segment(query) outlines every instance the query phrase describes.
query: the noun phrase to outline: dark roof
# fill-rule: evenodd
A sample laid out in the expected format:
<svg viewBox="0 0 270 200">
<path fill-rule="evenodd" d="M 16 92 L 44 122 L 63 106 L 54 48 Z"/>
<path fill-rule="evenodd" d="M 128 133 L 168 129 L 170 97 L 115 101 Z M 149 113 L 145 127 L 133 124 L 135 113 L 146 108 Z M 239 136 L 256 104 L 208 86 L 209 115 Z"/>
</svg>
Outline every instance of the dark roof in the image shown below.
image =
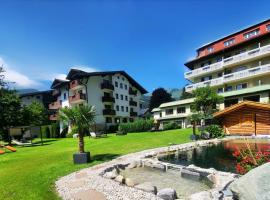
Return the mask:
<svg viewBox="0 0 270 200">
<path fill-rule="evenodd" d="M 126 77 L 132 85 L 133 85 L 143 94 L 147 93 L 149 92 L 145 89 L 129 75 L 124 71 L 112 71 L 94 72 L 86 72 L 81 70 L 75 69 L 71 69 L 68 74 L 67 77 L 67 79 L 72 80 L 79 79 L 83 77 L 98 76 L 104 76 L 109 75 L 120 74 Z"/>
<path fill-rule="evenodd" d="M 55 79 L 54 80 L 51 86 L 51 89 L 55 89 L 63 85 L 68 83 L 69 81 L 69 80 Z"/>
<path fill-rule="evenodd" d="M 51 90 L 47 90 L 45 91 L 39 91 L 31 92 L 27 93 L 19 94 L 20 97 L 24 97 L 38 95 L 49 94 L 53 91 Z"/>
</svg>

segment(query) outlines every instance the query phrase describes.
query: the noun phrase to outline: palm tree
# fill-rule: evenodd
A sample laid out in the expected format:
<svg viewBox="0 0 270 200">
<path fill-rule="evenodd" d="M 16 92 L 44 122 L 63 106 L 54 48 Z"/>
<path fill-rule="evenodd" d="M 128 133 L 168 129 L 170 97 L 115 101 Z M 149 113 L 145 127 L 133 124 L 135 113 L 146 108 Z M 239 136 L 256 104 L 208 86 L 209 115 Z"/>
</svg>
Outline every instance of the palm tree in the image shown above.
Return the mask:
<svg viewBox="0 0 270 200">
<path fill-rule="evenodd" d="M 74 125 L 78 128 L 79 148 L 79 153 L 84 153 L 84 131 L 89 130 L 91 126 L 94 122 L 95 118 L 95 111 L 94 106 L 84 105 L 79 105 L 81 106 L 77 106 L 68 108 L 68 107 L 60 109 L 59 113 L 60 121 L 61 119 L 64 123 Z"/>
</svg>

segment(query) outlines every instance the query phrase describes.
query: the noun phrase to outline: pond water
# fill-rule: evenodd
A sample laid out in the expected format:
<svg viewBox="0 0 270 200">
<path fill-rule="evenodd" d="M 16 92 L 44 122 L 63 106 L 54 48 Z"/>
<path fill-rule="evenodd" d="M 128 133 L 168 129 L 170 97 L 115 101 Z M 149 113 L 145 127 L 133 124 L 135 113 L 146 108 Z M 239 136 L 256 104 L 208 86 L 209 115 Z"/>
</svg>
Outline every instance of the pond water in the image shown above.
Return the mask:
<svg viewBox="0 0 270 200">
<path fill-rule="evenodd" d="M 134 182 L 136 184 L 147 182 L 150 182 L 157 187 L 158 190 L 165 188 L 172 188 L 176 190 L 179 199 L 181 196 L 182 198 L 190 196 L 192 194 L 202 191 L 208 190 L 211 188 L 203 181 L 198 181 L 181 177 L 181 172 L 179 171 L 173 170 L 169 170 L 165 172 L 161 170 L 155 169 L 148 167 L 142 167 L 140 168 L 126 169 L 120 172 L 125 177 L 131 178 Z"/>
<path fill-rule="evenodd" d="M 237 173 L 236 170 L 236 158 L 232 155 L 234 151 L 239 150 L 247 149 L 248 144 L 252 150 L 257 151 L 270 151 L 270 140 L 268 139 L 238 139 L 236 140 L 231 140 L 220 143 L 215 145 L 200 147 L 185 151 L 178 151 L 172 154 L 167 154 L 159 156 L 159 160 L 165 162 L 182 165 L 186 166 L 192 164 L 202 168 L 214 168 L 217 170 L 221 171 Z"/>
</svg>

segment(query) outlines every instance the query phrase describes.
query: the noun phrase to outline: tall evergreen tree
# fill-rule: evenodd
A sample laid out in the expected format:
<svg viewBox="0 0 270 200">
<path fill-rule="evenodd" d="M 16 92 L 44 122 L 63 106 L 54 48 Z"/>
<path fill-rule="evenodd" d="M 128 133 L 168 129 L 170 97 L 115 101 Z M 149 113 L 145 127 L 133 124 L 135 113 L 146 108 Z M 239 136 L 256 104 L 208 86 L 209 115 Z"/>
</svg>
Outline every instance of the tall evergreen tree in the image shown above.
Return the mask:
<svg viewBox="0 0 270 200">
<path fill-rule="evenodd" d="M 158 88 L 156 89 L 152 92 L 152 94 L 150 100 L 150 104 L 149 106 L 150 110 L 151 110 L 158 107 L 163 103 L 169 102 L 174 100 L 173 99 L 169 93 L 163 88 Z"/>
</svg>

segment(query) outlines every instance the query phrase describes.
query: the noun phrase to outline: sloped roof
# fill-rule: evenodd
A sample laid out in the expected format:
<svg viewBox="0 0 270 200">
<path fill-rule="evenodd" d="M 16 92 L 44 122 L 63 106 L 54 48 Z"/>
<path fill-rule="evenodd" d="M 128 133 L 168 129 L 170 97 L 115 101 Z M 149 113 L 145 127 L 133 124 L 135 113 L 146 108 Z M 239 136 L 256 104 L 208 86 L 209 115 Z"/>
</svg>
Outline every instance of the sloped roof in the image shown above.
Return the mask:
<svg viewBox="0 0 270 200">
<path fill-rule="evenodd" d="M 145 94 L 149 92 L 145 89 L 129 75 L 124 71 L 112 71 L 94 72 L 87 72 L 77 69 L 71 69 L 68 74 L 67 77 L 67 79 L 72 80 L 78 79 L 83 77 L 98 76 L 104 76 L 109 75 L 120 74 L 126 77 L 132 85 L 133 85 L 143 94 Z"/>
<path fill-rule="evenodd" d="M 166 103 L 161 104 L 159 107 L 160 108 L 175 106 L 187 104 L 189 104 L 193 102 L 194 102 L 194 98 L 188 98 L 190 99 L 179 100 Z"/>
<path fill-rule="evenodd" d="M 69 80 L 55 79 L 54 80 L 51 86 L 51 89 L 54 89 L 63 85 L 69 82 Z"/>
<path fill-rule="evenodd" d="M 265 103 L 261 103 L 250 101 L 243 101 L 243 102 L 233 105 L 221 111 L 219 111 L 213 114 L 214 117 L 221 117 L 235 111 L 245 108 L 253 108 L 261 110 L 270 110 L 270 104 Z"/>
</svg>

